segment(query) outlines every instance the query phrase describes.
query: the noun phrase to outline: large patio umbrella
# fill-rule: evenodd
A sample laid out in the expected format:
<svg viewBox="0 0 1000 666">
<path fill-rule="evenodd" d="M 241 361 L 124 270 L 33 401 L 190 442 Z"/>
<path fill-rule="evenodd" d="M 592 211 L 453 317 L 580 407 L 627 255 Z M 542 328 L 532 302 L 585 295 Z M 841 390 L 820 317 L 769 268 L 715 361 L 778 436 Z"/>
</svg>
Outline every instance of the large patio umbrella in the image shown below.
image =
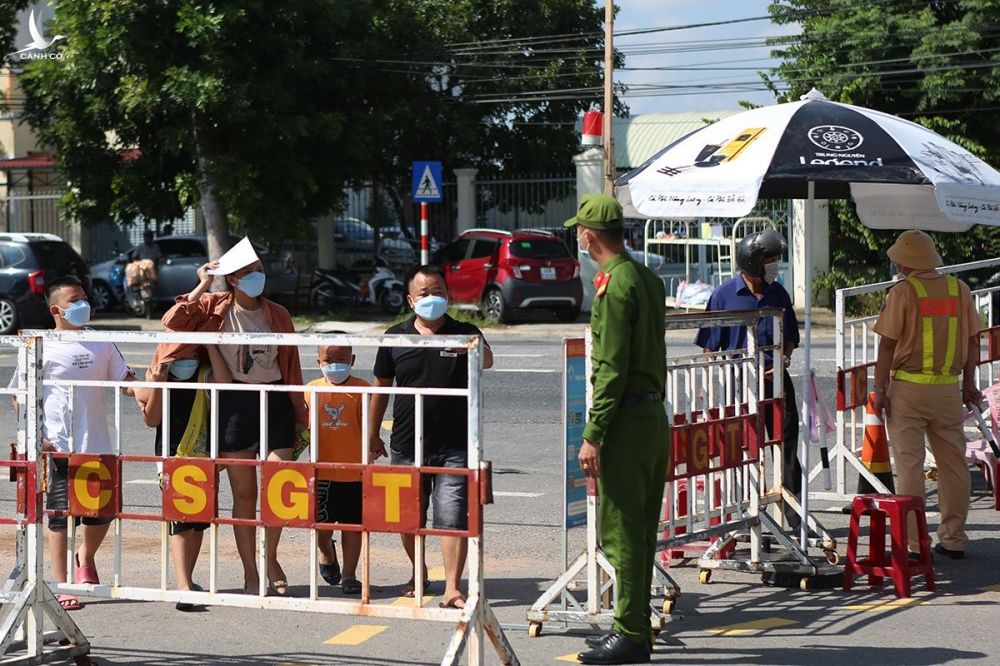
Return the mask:
<svg viewBox="0 0 1000 666">
<path fill-rule="evenodd" d="M 617 181 L 616 194 L 628 216 L 655 218 L 742 217 L 749 214 L 759 198 L 807 199 L 805 226 L 805 323 L 804 368 L 811 368 L 812 215 L 814 199 L 852 198 L 861 221 L 871 228 L 964 231 L 976 223 L 1000 225 L 1000 173 L 962 147 L 920 125 L 878 111 L 829 101 L 814 88 L 799 101 L 762 107 L 722 119 L 681 138 Z M 809 446 L 804 445 L 802 510 L 808 514 Z M 804 373 L 801 394 L 806 401 L 808 373 Z M 801 538 L 805 548 L 806 524 L 803 520 Z M 808 440 L 808 428 L 801 435 Z"/>
</svg>

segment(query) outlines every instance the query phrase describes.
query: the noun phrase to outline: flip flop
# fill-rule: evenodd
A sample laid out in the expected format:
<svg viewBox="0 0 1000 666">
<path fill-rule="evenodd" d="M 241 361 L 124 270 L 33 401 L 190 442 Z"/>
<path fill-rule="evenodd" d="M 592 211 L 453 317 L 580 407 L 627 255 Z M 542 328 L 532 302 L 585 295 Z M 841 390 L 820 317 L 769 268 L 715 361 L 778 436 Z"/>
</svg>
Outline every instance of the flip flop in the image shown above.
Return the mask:
<svg viewBox="0 0 1000 666">
<path fill-rule="evenodd" d="M 465 608 L 466 598 L 460 594 L 459 594 L 446 601 L 439 603 L 439 608 L 447 608 L 460 609 Z M 462 602 L 459 606 L 457 602 Z"/>
<path fill-rule="evenodd" d="M 100 584 L 99 576 L 95 565 L 85 566 L 81 566 L 78 553 L 74 553 L 75 569 L 75 582 L 78 584 Z"/>
<path fill-rule="evenodd" d="M 401 596 L 405 598 L 413 598 L 415 595 L 415 585 L 413 579 L 412 579 L 403 587 L 402 591 Z M 424 580 L 424 592 L 426 593 L 430 584 L 430 580 Z"/>
<path fill-rule="evenodd" d="M 175 609 L 182 612 L 189 612 L 194 610 L 201 605 L 190 602 L 180 602 L 180 601 L 175 604 Z M 200 585 L 193 583 L 191 585 L 190 591 L 195 591 L 199 592 L 204 591 Z"/>
<path fill-rule="evenodd" d="M 342 579 L 341 570 L 339 562 L 336 561 L 329 564 L 319 564 L 319 572 L 326 583 L 332 586 L 340 584 Z"/>
<path fill-rule="evenodd" d="M 78 598 L 72 594 L 58 593 L 54 595 L 61 608 L 65 611 L 71 611 L 80 610 L 82 607 Z"/>
<path fill-rule="evenodd" d="M 276 595 L 279 596 L 288 596 L 288 584 L 286 580 L 275 580 L 268 583 L 268 589 Z"/>
<path fill-rule="evenodd" d="M 361 593 L 362 585 L 360 581 L 352 578 L 352 579 L 344 579 L 341 585 L 342 591 L 345 595 L 357 595 Z"/>
</svg>

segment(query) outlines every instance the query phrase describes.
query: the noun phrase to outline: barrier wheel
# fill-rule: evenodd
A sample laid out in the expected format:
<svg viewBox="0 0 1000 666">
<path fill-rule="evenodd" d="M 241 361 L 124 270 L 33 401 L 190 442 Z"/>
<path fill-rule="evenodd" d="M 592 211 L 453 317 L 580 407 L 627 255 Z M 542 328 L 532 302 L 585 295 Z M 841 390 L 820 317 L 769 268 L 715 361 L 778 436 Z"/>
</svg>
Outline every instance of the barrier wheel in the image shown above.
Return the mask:
<svg viewBox="0 0 1000 666">
<path fill-rule="evenodd" d="M 830 549 L 824 551 L 826 558 L 827 562 L 832 565 L 837 565 L 840 561 L 840 557 L 836 550 Z"/>
<path fill-rule="evenodd" d="M 670 615 L 675 607 L 676 603 L 676 600 L 672 598 L 667 598 L 663 600 L 662 609 L 663 615 Z"/>
<path fill-rule="evenodd" d="M 528 632 L 528 636 L 532 638 L 536 638 L 541 635 L 542 627 L 542 622 L 533 621 L 529 623 Z"/>
<path fill-rule="evenodd" d="M 699 574 L 699 582 L 702 584 L 708 584 L 711 579 L 711 569 L 702 569 Z"/>
<path fill-rule="evenodd" d="M 925 476 L 927 480 L 936 481 L 938 476 L 937 468 L 930 468 L 925 472 Z"/>
<path fill-rule="evenodd" d="M 799 586 L 802 591 L 809 591 L 811 588 L 811 579 L 808 577 L 804 577 L 800 580 L 800 584 Z"/>
</svg>

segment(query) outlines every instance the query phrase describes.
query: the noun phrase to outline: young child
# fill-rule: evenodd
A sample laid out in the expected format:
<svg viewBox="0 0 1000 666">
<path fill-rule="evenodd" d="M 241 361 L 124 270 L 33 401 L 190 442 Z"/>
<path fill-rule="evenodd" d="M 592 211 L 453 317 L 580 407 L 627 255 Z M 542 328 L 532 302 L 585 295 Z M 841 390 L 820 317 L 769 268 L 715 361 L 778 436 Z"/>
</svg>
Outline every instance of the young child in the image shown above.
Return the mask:
<svg viewBox="0 0 1000 666">
<path fill-rule="evenodd" d="M 71 437 L 74 453 L 111 454 L 113 450 L 106 414 L 106 390 L 98 387 L 74 387 L 43 385 L 43 448 L 48 451 L 69 452 Z M 131 381 L 135 378 L 115 344 L 107 342 L 68 342 L 46 341 L 43 347 L 43 380 Z M 90 316 L 90 306 L 79 278 L 68 276 L 52 281 L 47 288 L 46 300 L 58 331 L 82 331 Z M 94 558 L 108 531 L 112 519 L 82 517 L 75 519 L 74 524 L 83 524 L 82 536 L 74 557 L 76 583 L 100 584 Z M 68 521 L 66 516 L 50 516 L 48 544 L 55 582 L 65 583 L 67 570 Z M 66 511 L 68 507 L 68 459 L 50 457 L 46 507 L 51 510 Z M 65 611 L 81 608 L 78 597 L 60 592 L 56 597 Z M 20 387 L 20 379 L 16 372 L 10 386 Z M 70 410 L 70 391 L 73 391 L 72 418 Z"/>
<path fill-rule="evenodd" d="M 362 459 L 362 408 L 363 394 L 345 393 L 316 393 L 318 462 L 360 463 Z M 360 470 L 327 470 L 318 471 L 316 498 L 316 521 L 324 523 L 362 524 L 362 476 Z M 361 549 L 361 532 L 341 531 L 343 558 L 343 579 L 334 544 L 333 531 L 320 530 L 318 534 L 319 568 L 323 578 L 330 586 L 340 583 L 344 594 L 355 595 L 360 593 L 362 586 L 355 575 Z M 323 373 L 323 378 L 311 381 L 308 386 L 371 386 L 367 381 L 351 375 L 351 369 L 356 359 L 350 346 L 323 346 L 318 349 L 318 362 Z M 310 407 L 310 394 L 306 393 L 306 406 Z"/>
<path fill-rule="evenodd" d="M 209 435 L 210 409 L 207 391 L 172 389 L 170 393 L 169 421 L 170 425 L 169 445 L 166 456 L 205 457 L 209 455 Z M 228 371 L 218 349 L 213 346 L 201 348 L 190 345 L 176 347 L 169 362 L 160 362 L 170 348 L 160 344 L 146 373 L 146 381 L 155 382 L 166 381 L 179 384 L 197 382 L 228 381 Z M 203 532 L 209 527 L 208 523 L 171 521 L 168 528 L 177 589 L 202 591 L 201 587 L 191 581 L 203 540 Z M 135 397 L 146 425 L 156 428 L 155 455 L 163 455 L 163 401 L 161 389 L 134 389 Z M 195 605 L 187 602 L 176 602 L 175 609 L 186 612 L 195 610 Z"/>
</svg>

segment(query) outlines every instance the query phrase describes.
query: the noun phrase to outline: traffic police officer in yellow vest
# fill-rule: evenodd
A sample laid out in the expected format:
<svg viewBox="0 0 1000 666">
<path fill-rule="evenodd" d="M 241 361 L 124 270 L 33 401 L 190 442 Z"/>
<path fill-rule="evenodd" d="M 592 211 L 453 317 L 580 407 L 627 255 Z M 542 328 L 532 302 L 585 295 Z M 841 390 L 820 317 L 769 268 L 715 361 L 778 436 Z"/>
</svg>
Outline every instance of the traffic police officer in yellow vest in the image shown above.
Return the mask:
<svg viewBox="0 0 1000 666">
<path fill-rule="evenodd" d="M 617 601 L 612 632 L 586 642 L 591 650 L 578 654 L 578 661 L 588 664 L 648 663 L 651 654 L 650 595 L 658 523 L 670 450 L 669 431 L 664 405 L 666 357 L 664 321 L 665 313 L 665 291 L 663 281 L 647 268 L 633 261 L 624 246 L 622 208 L 614 198 L 601 194 L 588 194 L 583 197 L 576 216 L 564 224 L 576 228 L 579 245 L 601 266 L 595 282 L 596 293 L 591 312 L 593 398 L 578 458 L 585 475 L 598 480 L 600 531 L 603 549 L 616 572 Z"/>
<path fill-rule="evenodd" d="M 888 436 L 893 450 L 897 474 L 897 493 L 925 497 L 923 468 L 926 436 L 937 464 L 940 514 L 936 552 L 956 560 L 963 557 L 967 542 L 965 527 L 970 495 L 970 474 L 965 460 L 964 403 L 978 407 L 982 397 L 975 385 L 974 373 L 979 357 L 979 335 L 982 325 L 968 286 L 956 277 L 935 271 L 943 263 L 930 236 L 920 231 L 905 231 L 887 252 L 905 278 L 887 292 L 885 305 L 873 329 L 881 336 L 875 371 L 875 410 L 885 412 Z M 912 514 L 908 526 L 909 551 L 918 551 L 918 535 Z"/>
</svg>

